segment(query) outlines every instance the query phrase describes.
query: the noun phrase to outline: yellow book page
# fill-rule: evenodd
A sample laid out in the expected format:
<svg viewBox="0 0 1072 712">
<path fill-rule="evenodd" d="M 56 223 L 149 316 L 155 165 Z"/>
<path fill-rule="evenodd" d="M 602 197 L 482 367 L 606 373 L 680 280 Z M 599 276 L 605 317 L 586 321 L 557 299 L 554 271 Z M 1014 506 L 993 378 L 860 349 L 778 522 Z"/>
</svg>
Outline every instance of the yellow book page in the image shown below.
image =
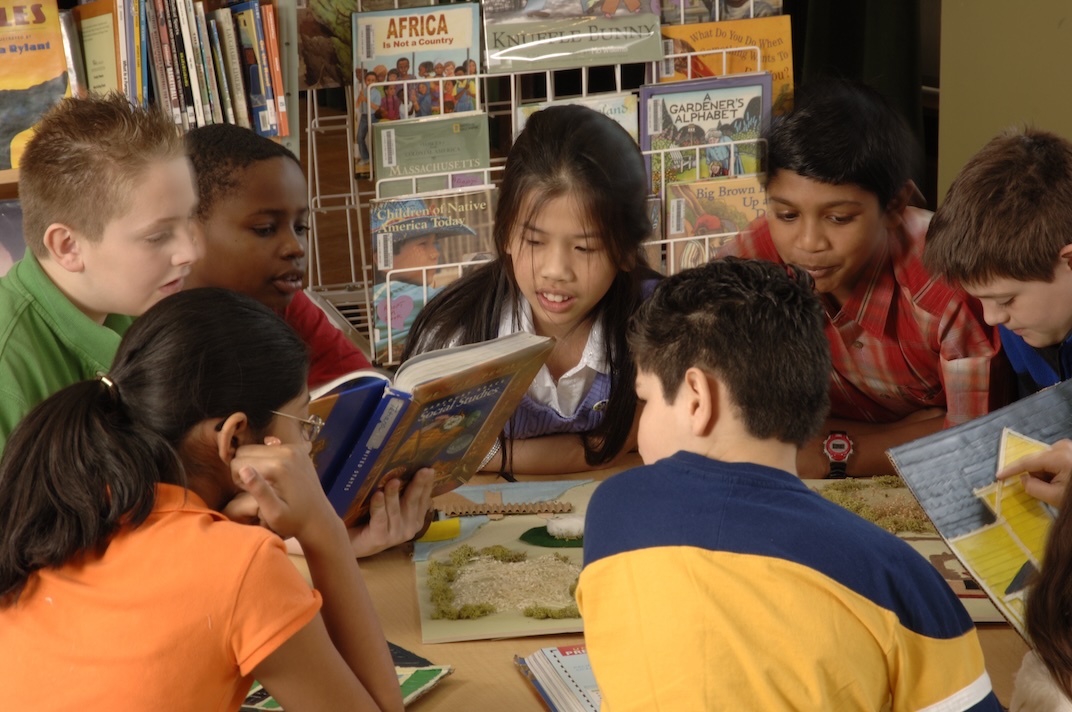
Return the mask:
<svg viewBox="0 0 1072 712">
<path fill-rule="evenodd" d="M 772 75 L 772 114 L 778 116 L 792 109 L 793 79 L 790 15 L 775 16 L 680 25 L 662 25 L 661 32 L 664 42 L 664 54 L 702 53 L 707 51 L 750 47 L 759 47 L 759 62 L 755 50 L 706 54 L 685 58 L 675 58 L 669 71 L 660 63 L 660 82 L 682 81 L 691 78 L 760 71 L 769 71 Z"/>
<path fill-rule="evenodd" d="M 0 28 L 0 90 L 3 94 L 0 104 L 0 138 L 4 145 L 0 147 L 0 170 L 17 168 L 24 148 L 33 135 L 33 128 L 42 113 L 69 93 L 64 52 L 57 5 L 55 1 L 8 7 L 5 23 Z"/>
<path fill-rule="evenodd" d="M 1010 619 L 1011 623 L 1022 633 L 1024 629 L 1024 602 L 1030 573 L 1040 567 L 1048 534 L 1054 518 L 1041 502 L 1027 494 L 1018 478 L 994 483 L 978 489 L 974 492 L 994 514 L 995 520 L 992 524 L 949 540 L 950 546 L 970 571 L 973 577 Z M 1047 445 L 1004 427 L 996 470 L 1027 455 L 1049 449 Z"/>
</svg>

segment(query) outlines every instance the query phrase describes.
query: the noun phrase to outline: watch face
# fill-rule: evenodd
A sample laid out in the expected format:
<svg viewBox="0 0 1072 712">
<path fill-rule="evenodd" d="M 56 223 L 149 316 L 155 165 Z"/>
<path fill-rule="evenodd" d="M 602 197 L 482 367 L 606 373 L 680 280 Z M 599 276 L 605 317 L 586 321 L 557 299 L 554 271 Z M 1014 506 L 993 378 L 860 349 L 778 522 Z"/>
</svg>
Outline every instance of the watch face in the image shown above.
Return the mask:
<svg viewBox="0 0 1072 712">
<path fill-rule="evenodd" d="M 845 433 L 831 433 L 824 442 L 824 450 L 828 458 L 833 462 L 845 462 L 852 453 L 852 442 Z"/>
</svg>

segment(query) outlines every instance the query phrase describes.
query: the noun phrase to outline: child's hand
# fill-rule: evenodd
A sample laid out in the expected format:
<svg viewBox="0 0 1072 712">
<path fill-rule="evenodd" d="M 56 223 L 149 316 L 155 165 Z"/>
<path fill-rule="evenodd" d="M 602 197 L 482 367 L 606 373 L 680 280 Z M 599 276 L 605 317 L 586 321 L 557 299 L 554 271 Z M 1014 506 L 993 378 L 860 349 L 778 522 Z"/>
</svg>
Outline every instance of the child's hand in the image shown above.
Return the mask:
<svg viewBox="0 0 1072 712">
<path fill-rule="evenodd" d="M 413 477 L 400 498 L 401 483 L 397 479 L 389 481 L 383 491 L 375 493 L 370 502 L 370 522 L 349 531 L 352 546 L 356 557 L 369 556 L 395 545 L 409 541 L 424 527 L 431 503 L 434 476 L 435 472 L 430 468 L 422 468 Z"/>
<path fill-rule="evenodd" d="M 250 444 L 239 447 L 231 463 L 232 476 L 248 497 L 236 496 L 234 506 L 227 507 L 248 520 L 254 517 L 282 537 L 296 537 L 299 541 L 327 526 L 338 526 L 340 522 L 323 492 L 308 453 L 308 446 L 284 445 L 277 437 L 267 437 L 263 445 Z M 249 498 L 255 502 L 255 512 L 250 505 Z"/>
<path fill-rule="evenodd" d="M 1072 477 L 1072 440 L 1065 439 L 1054 443 L 1048 450 L 1021 458 L 998 471 L 996 475 L 997 479 L 1003 480 L 1020 475 L 1025 491 L 1032 496 L 1055 507 L 1060 506 L 1069 482 Z"/>
</svg>

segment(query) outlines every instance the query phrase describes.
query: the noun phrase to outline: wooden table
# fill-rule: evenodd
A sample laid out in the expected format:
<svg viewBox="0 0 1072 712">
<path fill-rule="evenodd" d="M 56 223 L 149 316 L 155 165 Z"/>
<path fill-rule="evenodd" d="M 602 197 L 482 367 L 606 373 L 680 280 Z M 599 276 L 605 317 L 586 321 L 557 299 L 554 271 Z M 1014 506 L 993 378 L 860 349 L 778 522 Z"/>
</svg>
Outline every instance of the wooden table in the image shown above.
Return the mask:
<svg viewBox="0 0 1072 712">
<path fill-rule="evenodd" d="M 526 656 L 542 647 L 582 643 L 582 634 L 557 635 L 422 645 L 415 580 L 415 568 L 411 560 L 409 547 L 397 547 L 361 561 L 361 567 L 384 628 L 387 639 L 438 664 L 454 665 L 454 672 L 408 709 L 447 712 L 454 710 L 508 710 L 518 712 L 546 710 L 541 700 L 514 666 L 514 655 Z M 979 626 L 979 636 L 985 655 L 987 668 L 1000 701 L 1007 706 L 1011 695 L 1013 677 L 1027 648 L 1017 633 L 1008 625 L 986 624 Z M 602 479 L 620 470 L 625 466 L 591 473 L 524 479 Z M 489 476 L 477 476 L 471 484 L 487 484 L 498 480 Z M 625 465 L 640 464 L 638 460 Z"/>
</svg>

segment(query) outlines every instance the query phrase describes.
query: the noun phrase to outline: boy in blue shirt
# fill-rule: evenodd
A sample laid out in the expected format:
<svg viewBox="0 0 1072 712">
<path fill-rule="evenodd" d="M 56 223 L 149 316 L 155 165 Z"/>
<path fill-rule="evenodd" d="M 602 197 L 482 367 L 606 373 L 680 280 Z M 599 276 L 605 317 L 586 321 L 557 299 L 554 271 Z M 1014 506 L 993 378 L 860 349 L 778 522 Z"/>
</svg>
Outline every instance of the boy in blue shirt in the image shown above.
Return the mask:
<svg viewBox="0 0 1072 712">
<path fill-rule="evenodd" d="M 797 449 L 821 428 L 829 405 L 829 350 L 823 330 L 823 311 L 809 275 L 796 267 L 730 257 L 665 279 L 632 319 L 628 342 L 637 364 L 636 393 L 643 403 L 637 443 L 645 466 L 612 477 L 597 487 L 587 508 L 583 567 L 576 594 L 591 664 L 602 695 L 603 711 L 713 709 L 998 710 L 972 621 L 942 576 L 906 543 L 809 490 L 797 477 Z"/>
<path fill-rule="evenodd" d="M 1072 218 L 1072 143 L 1052 133 L 1032 128 L 1015 128 L 996 136 L 962 168 L 929 226 L 924 261 L 931 271 L 959 284 L 981 302 L 986 322 L 999 328 L 1002 345 L 1016 373 L 1020 398 L 1072 377 L 1072 237 L 1068 234 Z"/>
</svg>

